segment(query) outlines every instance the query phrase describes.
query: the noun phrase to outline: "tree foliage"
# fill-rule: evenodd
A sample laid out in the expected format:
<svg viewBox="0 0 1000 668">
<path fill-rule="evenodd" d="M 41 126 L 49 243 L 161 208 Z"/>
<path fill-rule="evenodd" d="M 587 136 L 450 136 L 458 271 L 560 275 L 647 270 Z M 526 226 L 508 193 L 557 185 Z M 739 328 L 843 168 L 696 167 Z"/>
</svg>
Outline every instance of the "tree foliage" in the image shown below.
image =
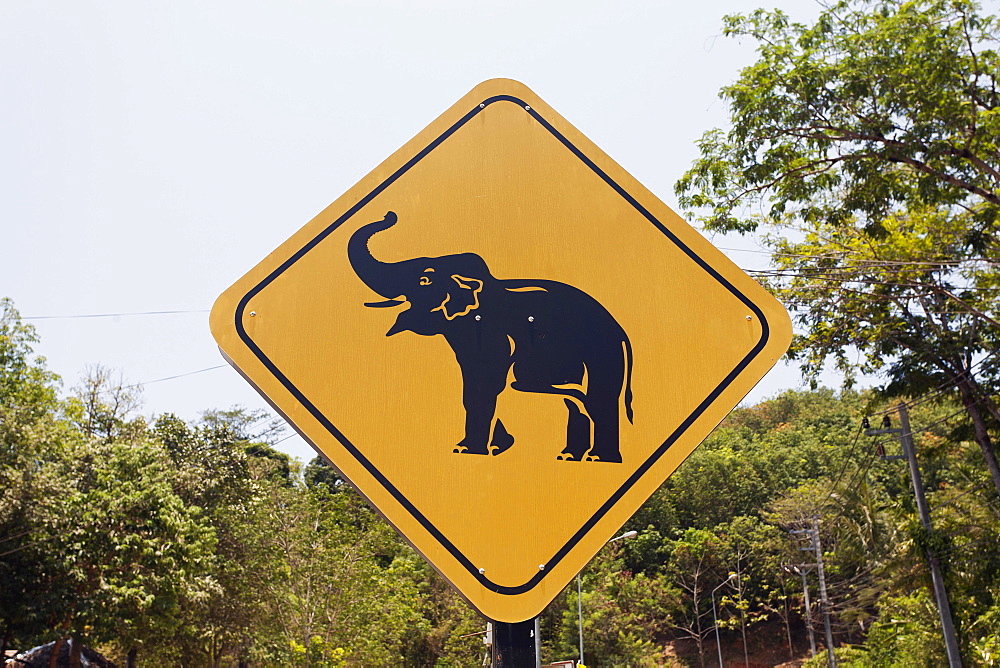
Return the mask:
<svg viewBox="0 0 1000 668">
<path fill-rule="evenodd" d="M 481 665 L 483 622 L 321 458 L 302 468 L 260 441 L 270 418 L 236 409 L 212 412 L 193 424 L 166 413 L 148 420 L 114 408 L 119 391 L 89 377 L 79 385 L 89 396 L 57 397 L 58 380 L 31 351 L 33 333 L 9 310 L 6 330 L 8 394 L 1 398 L 4 455 L 0 493 L 0 625 L 7 645 L 25 647 L 66 636 L 92 643 L 126 665 L 268 666 Z M 804 655 L 805 614 L 800 578 L 783 567 L 811 560 L 791 530 L 820 518 L 836 641 L 857 665 L 906 665 L 908 652 L 920 651 L 932 661 L 941 654 L 923 548 L 932 543 L 942 557 L 965 655 L 987 665 L 1000 633 L 1000 524 L 996 507 L 984 501 L 981 456 L 965 411 L 946 400 L 916 402 L 911 413 L 935 525 L 927 532 L 917 521 L 904 468 L 878 453 L 899 451 L 891 441 L 872 443 L 860 433 L 859 416 L 883 410 L 885 400 L 869 392 L 794 391 L 734 412 L 629 522 L 639 536 L 606 546 L 582 574 L 582 598 L 571 583 L 541 618 L 543 661 L 578 657 L 578 602 L 582 604 L 585 651 L 589 665 L 706 665 L 714 655 L 715 619 L 727 661 L 760 663 Z M 808 571 L 815 618 L 816 573 Z"/>
<path fill-rule="evenodd" d="M 720 96 L 730 104 L 731 130 L 711 130 L 700 140 L 701 157 L 676 186 L 683 207 L 706 209 L 701 219 L 709 229 L 752 230 L 759 219 L 743 215 L 744 208 L 760 206 L 767 216 L 836 225 L 857 218 L 875 231 L 888 214 L 914 205 L 960 207 L 973 212 L 979 228 L 992 232 L 1000 203 L 1000 119 L 997 92 L 1000 63 L 996 50 L 998 25 L 995 17 L 982 15 L 976 3 L 966 0 L 842 0 L 827 5 L 813 26 L 793 22 L 781 11 L 757 10 L 749 15 L 726 16 L 724 33 L 729 36 L 752 38 L 758 45 L 758 61 L 743 70 L 737 82 L 722 89 Z"/>
<path fill-rule="evenodd" d="M 997 108 L 998 20 L 967 0 L 842 0 L 827 6 L 813 25 L 793 23 L 780 11 L 726 17 L 726 34 L 756 40 L 759 56 L 722 95 L 730 104 L 731 130 L 710 130 L 700 142 L 701 157 L 676 185 L 683 205 L 701 210 L 708 229 L 749 231 L 766 224 L 774 269 L 766 274 L 775 293 L 791 307 L 799 327 L 791 353 L 813 379 L 831 359 L 849 384 L 859 371 L 885 377 L 884 394 L 896 396 L 934 392 L 957 397 L 966 412 L 996 493 L 1000 494 L 1000 468 L 990 432 L 1000 421 L 1000 411 L 993 398 L 1000 381 L 995 353 L 1000 332 L 997 272 L 997 214 L 1000 201 L 1000 116 Z"/>
<path fill-rule="evenodd" d="M 6 646 L 11 638 L 27 634 L 38 634 L 49 627 L 49 609 L 45 601 L 34 600 L 30 595 L 36 583 L 43 579 L 51 558 L 45 542 L 47 535 L 44 527 L 51 526 L 59 515 L 55 501 L 65 493 L 64 481 L 42 462 L 58 454 L 71 436 L 56 417 L 58 377 L 46 369 L 44 359 L 36 356 L 32 347 L 37 338 L 33 328 L 24 324 L 9 298 L 0 302 L 0 584 L 0 645 Z"/>
<path fill-rule="evenodd" d="M 973 432 L 996 491 L 1000 494 L 1000 470 L 990 429 L 1000 418 L 1000 412 L 993 398 L 998 384 L 998 360 L 994 355 L 1000 340 L 996 265 L 963 240 L 968 229 L 966 216 L 954 216 L 936 209 L 890 215 L 882 221 L 882 232 L 877 238 L 852 225 L 817 222 L 799 227 L 798 240 L 772 236 L 775 270 L 769 273 L 772 288 L 794 313 L 801 332 L 794 337 L 790 355 L 800 360 L 805 373 L 814 378 L 831 359 L 849 384 L 858 372 L 885 377 L 884 394 L 889 396 L 956 395 L 969 416 Z"/>
<path fill-rule="evenodd" d="M 483 658 L 478 638 L 463 637 L 482 626 L 474 614 L 327 465 L 315 461 L 305 482 L 297 463 L 268 444 L 283 427 L 263 412 L 235 408 L 208 411 L 193 425 L 167 413 L 148 421 L 136 415 L 140 394 L 116 373 L 93 366 L 67 399 L 58 398 L 58 379 L 31 350 L 37 338 L 8 301 L 1 302 L 0 329 L 0 645 L 27 647 L 54 639 L 70 638 L 100 647 L 126 665 L 425 665 L 469 665 Z"/>
</svg>

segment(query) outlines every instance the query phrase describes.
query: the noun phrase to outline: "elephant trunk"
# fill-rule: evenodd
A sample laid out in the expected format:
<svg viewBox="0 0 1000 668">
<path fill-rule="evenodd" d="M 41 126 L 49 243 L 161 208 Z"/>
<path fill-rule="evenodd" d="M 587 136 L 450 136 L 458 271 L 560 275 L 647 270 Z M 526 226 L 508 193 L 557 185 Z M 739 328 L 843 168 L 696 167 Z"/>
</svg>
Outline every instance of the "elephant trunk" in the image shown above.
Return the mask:
<svg viewBox="0 0 1000 668">
<path fill-rule="evenodd" d="M 389 299 L 401 295 L 403 284 L 397 263 L 389 263 L 380 261 L 373 256 L 368 246 L 368 242 L 373 235 L 394 225 L 397 221 L 397 215 L 389 210 L 383 220 L 371 223 L 360 228 L 352 236 L 348 244 L 348 257 L 353 269 L 361 280 L 375 292 Z"/>
</svg>

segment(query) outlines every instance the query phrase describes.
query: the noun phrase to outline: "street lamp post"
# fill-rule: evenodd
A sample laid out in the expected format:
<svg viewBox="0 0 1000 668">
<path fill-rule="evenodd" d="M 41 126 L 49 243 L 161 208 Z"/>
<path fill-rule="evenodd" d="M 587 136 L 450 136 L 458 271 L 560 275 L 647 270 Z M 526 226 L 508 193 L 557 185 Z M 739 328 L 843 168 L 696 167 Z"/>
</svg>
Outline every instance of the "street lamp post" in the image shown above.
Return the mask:
<svg viewBox="0 0 1000 668">
<path fill-rule="evenodd" d="M 579 658 L 578 665 L 584 665 L 583 623 L 582 614 L 581 572 L 577 574 L 578 602 L 578 618 L 579 640 Z M 624 533 L 607 541 L 606 545 L 620 540 L 636 536 L 638 532 L 634 530 Z"/>
<path fill-rule="evenodd" d="M 737 576 L 737 573 L 730 573 L 729 577 L 712 590 L 711 594 L 714 628 L 717 643 L 717 647 L 719 663 L 720 668 L 723 668 L 723 662 L 721 650 L 721 644 L 718 627 L 718 623 L 714 595 L 717 590 L 729 582 Z"/>
</svg>

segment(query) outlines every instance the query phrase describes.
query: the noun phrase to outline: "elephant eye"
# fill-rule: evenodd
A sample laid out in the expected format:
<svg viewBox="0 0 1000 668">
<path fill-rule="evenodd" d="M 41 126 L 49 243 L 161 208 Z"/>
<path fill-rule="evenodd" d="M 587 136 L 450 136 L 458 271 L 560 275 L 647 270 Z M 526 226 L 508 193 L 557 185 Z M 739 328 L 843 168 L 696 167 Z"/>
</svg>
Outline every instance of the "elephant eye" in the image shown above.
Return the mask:
<svg viewBox="0 0 1000 668">
<path fill-rule="evenodd" d="M 430 285 L 431 281 L 430 277 L 426 276 L 421 276 L 419 280 L 419 284 L 422 285 Z"/>
</svg>

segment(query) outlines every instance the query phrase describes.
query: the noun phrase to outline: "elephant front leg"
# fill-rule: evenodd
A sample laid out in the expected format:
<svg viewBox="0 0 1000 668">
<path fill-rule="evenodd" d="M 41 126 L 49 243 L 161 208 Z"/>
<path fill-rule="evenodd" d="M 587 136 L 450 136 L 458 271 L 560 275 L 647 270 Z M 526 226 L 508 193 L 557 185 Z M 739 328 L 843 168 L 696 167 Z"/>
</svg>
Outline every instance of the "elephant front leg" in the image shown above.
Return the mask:
<svg viewBox="0 0 1000 668">
<path fill-rule="evenodd" d="M 477 388 L 470 391 L 467 385 L 463 395 L 463 403 L 466 411 L 465 430 L 465 435 L 455 448 L 453 452 L 471 454 L 489 454 L 489 442 L 491 427 L 495 411 L 497 394 L 483 392 Z"/>
<path fill-rule="evenodd" d="M 466 415 L 465 424 L 465 436 L 455 447 L 454 452 L 472 454 L 490 454 L 491 444 L 497 455 L 508 448 L 514 442 L 498 419 L 494 422 L 498 396 L 505 386 L 509 364 L 499 368 L 495 367 L 463 366 L 463 403 Z"/>
</svg>

